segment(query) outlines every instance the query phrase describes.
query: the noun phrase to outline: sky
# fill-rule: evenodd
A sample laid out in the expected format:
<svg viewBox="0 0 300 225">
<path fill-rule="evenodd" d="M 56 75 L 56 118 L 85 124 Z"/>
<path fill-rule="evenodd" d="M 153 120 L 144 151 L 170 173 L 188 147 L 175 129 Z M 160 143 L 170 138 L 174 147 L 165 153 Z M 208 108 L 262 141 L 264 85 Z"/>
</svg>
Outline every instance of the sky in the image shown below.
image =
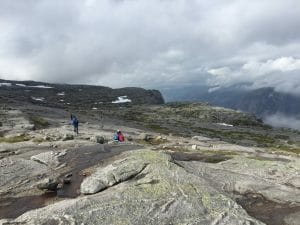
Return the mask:
<svg viewBox="0 0 300 225">
<path fill-rule="evenodd" d="M 14 0 L 0 0 L 0 78 L 4 79 L 44 81 L 58 83 L 72 83 L 95 84 L 113 87 L 136 86 L 148 88 L 159 88 L 167 86 L 207 85 L 217 88 L 241 82 L 252 82 L 251 88 L 271 86 L 281 91 L 300 95 L 300 0 L 130 0 L 28 0 L 24 1 Z"/>
</svg>

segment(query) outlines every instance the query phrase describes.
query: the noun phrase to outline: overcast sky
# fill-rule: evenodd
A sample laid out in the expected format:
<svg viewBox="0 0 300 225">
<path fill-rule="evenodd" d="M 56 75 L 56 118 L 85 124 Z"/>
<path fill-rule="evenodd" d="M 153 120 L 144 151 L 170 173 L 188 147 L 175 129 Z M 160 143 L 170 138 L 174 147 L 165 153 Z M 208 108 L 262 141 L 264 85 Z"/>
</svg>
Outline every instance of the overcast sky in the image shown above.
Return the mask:
<svg viewBox="0 0 300 225">
<path fill-rule="evenodd" d="M 148 88 L 157 88 L 171 85 L 208 84 L 212 86 L 226 86 L 239 82 L 253 82 L 253 87 L 273 86 L 282 91 L 300 93 L 300 0 L 127 0 L 28 0 L 24 1 L 14 0 L 0 0 L 0 79 L 33 80 L 56 82 L 96 84 L 114 87 L 133 86 L 140 86 Z"/>
</svg>

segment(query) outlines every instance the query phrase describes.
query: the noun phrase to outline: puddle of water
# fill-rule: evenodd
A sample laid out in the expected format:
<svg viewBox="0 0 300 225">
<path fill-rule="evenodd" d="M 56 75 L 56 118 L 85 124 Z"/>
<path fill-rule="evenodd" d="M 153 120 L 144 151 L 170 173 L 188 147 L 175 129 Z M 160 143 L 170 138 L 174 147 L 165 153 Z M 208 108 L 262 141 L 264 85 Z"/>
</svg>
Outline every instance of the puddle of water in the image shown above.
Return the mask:
<svg viewBox="0 0 300 225">
<path fill-rule="evenodd" d="M 63 187 L 55 192 L 48 192 L 42 195 L 36 196 L 28 196 L 16 198 L 0 198 L 0 219 L 7 218 L 15 218 L 28 211 L 34 209 L 39 208 L 52 203 L 68 198 L 75 198 L 80 195 L 80 187 L 81 183 L 84 178 L 82 171 L 87 168 L 94 166 L 98 164 L 104 164 L 114 157 L 125 151 L 140 149 L 140 146 L 128 145 L 119 145 L 114 146 L 102 145 L 96 145 L 94 146 L 89 146 L 71 150 L 65 155 L 64 162 L 72 169 L 67 173 L 72 173 L 71 180 L 71 184 L 64 184 Z M 60 177 L 61 181 L 64 177 L 65 174 Z"/>
<path fill-rule="evenodd" d="M 247 212 L 249 215 L 267 224 L 268 225 L 281 225 L 285 224 L 284 222 L 284 218 L 289 215 L 295 213 L 300 213 L 300 206 L 294 206 L 294 207 L 287 204 L 281 204 L 267 200 L 262 195 L 258 194 L 248 193 L 243 196 L 236 199 L 237 203 L 241 205 Z"/>
<path fill-rule="evenodd" d="M 29 196 L 17 198 L 5 198 L 0 200 L 0 219 L 3 218 L 15 218 L 15 217 L 24 213 L 27 211 L 37 208 L 45 206 L 47 202 L 56 197 L 56 193 L 54 192 L 48 192 L 44 194 L 39 196 Z"/>
<path fill-rule="evenodd" d="M 179 152 L 171 152 L 173 153 L 169 153 L 172 157 L 174 160 L 181 161 L 199 161 L 209 163 L 217 163 L 231 159 L 231 157 L 225 155 L 219 154 L 207 155 L 199 153 L 195 153 Z"/>
</svg>

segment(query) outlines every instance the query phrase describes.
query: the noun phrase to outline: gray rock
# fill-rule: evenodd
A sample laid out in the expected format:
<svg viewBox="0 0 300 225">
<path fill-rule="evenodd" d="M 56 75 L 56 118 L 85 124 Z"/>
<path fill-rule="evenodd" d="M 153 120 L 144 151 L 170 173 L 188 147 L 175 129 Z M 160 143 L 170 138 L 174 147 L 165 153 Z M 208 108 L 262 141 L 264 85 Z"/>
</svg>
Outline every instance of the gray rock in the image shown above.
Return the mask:
<svg viewBox="0 0 300 225">
<path fill-rule="evenodd" d="M 5 193 L 8 189 L 13 193 L 17 194 L 25 190 L 33 189 L 30 187 L 36 184 L 35 180 L 39 179 L 42 176 L 47 173 L 48 169 L 47 166 L 31 160 L 22 159 L 18 158 L 4 158 L 0 160 L 0 193 Z"/>
<path fill-rule="evenodd" d="M 142 132 L 139 136 L 139 139 L 143 140 L 148 141 L 151 139 L 153 139 L 153 136 L 149 134 L 143 133 Z"/>
<path fill-rule="evenodd" d="M 299 225 L 300 217 L 300 213 L 294 213 L 289 215 L 284 218 L 285 225 Z"/>
<path fill-rule="evenodd" d="M 119 224 L 200 224 L 245 225 L 249 224 L 256 225 L 262 225 L 264 224 L 251 217 L 238 205 L 230 198 L 223 195 L 212 187 L 203 179 L 186 172 L 185 170 L 172 162 L 170 156 L 157 152 L 145 150 L 123 153 L 123 161 L 119 161 L 105 168 L 98 168 L 91 178 L 84 181 L 99 189 L 108 184 L 112 185 L 117 180 L 128 180 L 108 188 L 103 192 L 92 195 L 81 196 L 75 199 L 64 200 L 40 209 L 30 211 L 11 221 L 15 223 L 40 224 L 100 224 L 104 225 Z M 115 179 L 112 175 L 114 174 L 118 175 Z M 132 175 L 141 170 L 136 176 Z M 140 169 L 135 169 L 138 165 Z"/>
<path fill-rule="evenodd" d="M 237 156 L 232 159 L 217 164 L 196 162 L 197 161 L 189 162 L 179 162 L 188 171 L 198 176 L 207 180 L 216 188 L 221 191 L 225 191 L 228 193 L 238 193 L 242 195 L 248 193 L 257 193 L 264 196 L 266 199 L 283 204 L 296 204 L 300 205 L 300 191 L 297 187 L 290 184 L 289 183 L 294 176 L 300 172 L 300 160 L 298 159 L 292 162 L 284 162 L 269 160 L 263 160 L 261 159 L 257 160 L 241 156 Z M 294 185 L 298 185 L 295 182 Z M 276 171 L 275 173 L 271 171 Z"/>
<path fill-rule="evenodd" d="M 97 143 L 102 144 L 104 144 L 105 140 L 105 138 L 101 136 L 93 136 L 95 137 L 91 137 L 90 140 Z"/>
<path fill-rule="evenodd" d="M 146 165 L 145 162 L 143 162 L 139 160 L 137 161 L 127 160 L 125 161 L 119 161 L 115 163 L 104 168 L 100 168 L 93 174 L 89 177 L 88 177 L 82 182 L 81 187 L 81 193 L 86 194 L 93 194 L 98 192 L 106 188 L 114 185 L 120 182 L 122 182 L 136 175 L 142 171 Z"/>
<path fill-rule="evenodd" d="M 44 164 L 50 167 L 55 168 L 59 166 L 62 162 L 62 158 L 66 153 L 66 151 L 59 152 L 49 151 L 51 152 L 46 152 L 35 155 L 31 157 L 31 160 L 36 161 L 40 163 Z"/>
<path fill-rule="evenodd" d="M 67 133 L 63 135 L 62 139 L 63 141 L 72 140 L 74 139 L 74 135 L 72 134 Z"/>
<path fill-rule="evenodd" d="M 41 181 L 37 184 L 37 188 L 43 190 L 56 191 L 57 189 L 58 183 L 59 183 L 56 179 L 52 178 L 45 178 L 45 179 Z"/>
</svg>

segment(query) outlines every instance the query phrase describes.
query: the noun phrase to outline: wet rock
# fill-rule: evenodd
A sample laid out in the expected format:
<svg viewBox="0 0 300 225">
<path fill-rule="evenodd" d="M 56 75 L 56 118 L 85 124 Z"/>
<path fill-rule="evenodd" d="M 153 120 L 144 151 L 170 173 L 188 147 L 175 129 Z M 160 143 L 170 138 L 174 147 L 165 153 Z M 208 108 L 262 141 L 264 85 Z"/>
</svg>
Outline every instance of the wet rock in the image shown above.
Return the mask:
<svg viewBox="0 0 300 225">
<path fill-rule="evenodd" d="M 56 191 L 57 189 L 57 187 L 59 183 L 56 179 L 52 178 L 45 178 L 45 179 L 41 181 L 37 184 L 37 188 L 43 190 Z"/>
<path fill-rule="evenodd" d="M 67 178 L 72 177 L 74 175 L 71 173 L 66 174 L 64 177 Z"/>
<path fill-rule="evenodd" d="M 71 178 L 63 178 L 63 183 L 66 184 L 70 184 L 71 182 Z"/>
</svg>

